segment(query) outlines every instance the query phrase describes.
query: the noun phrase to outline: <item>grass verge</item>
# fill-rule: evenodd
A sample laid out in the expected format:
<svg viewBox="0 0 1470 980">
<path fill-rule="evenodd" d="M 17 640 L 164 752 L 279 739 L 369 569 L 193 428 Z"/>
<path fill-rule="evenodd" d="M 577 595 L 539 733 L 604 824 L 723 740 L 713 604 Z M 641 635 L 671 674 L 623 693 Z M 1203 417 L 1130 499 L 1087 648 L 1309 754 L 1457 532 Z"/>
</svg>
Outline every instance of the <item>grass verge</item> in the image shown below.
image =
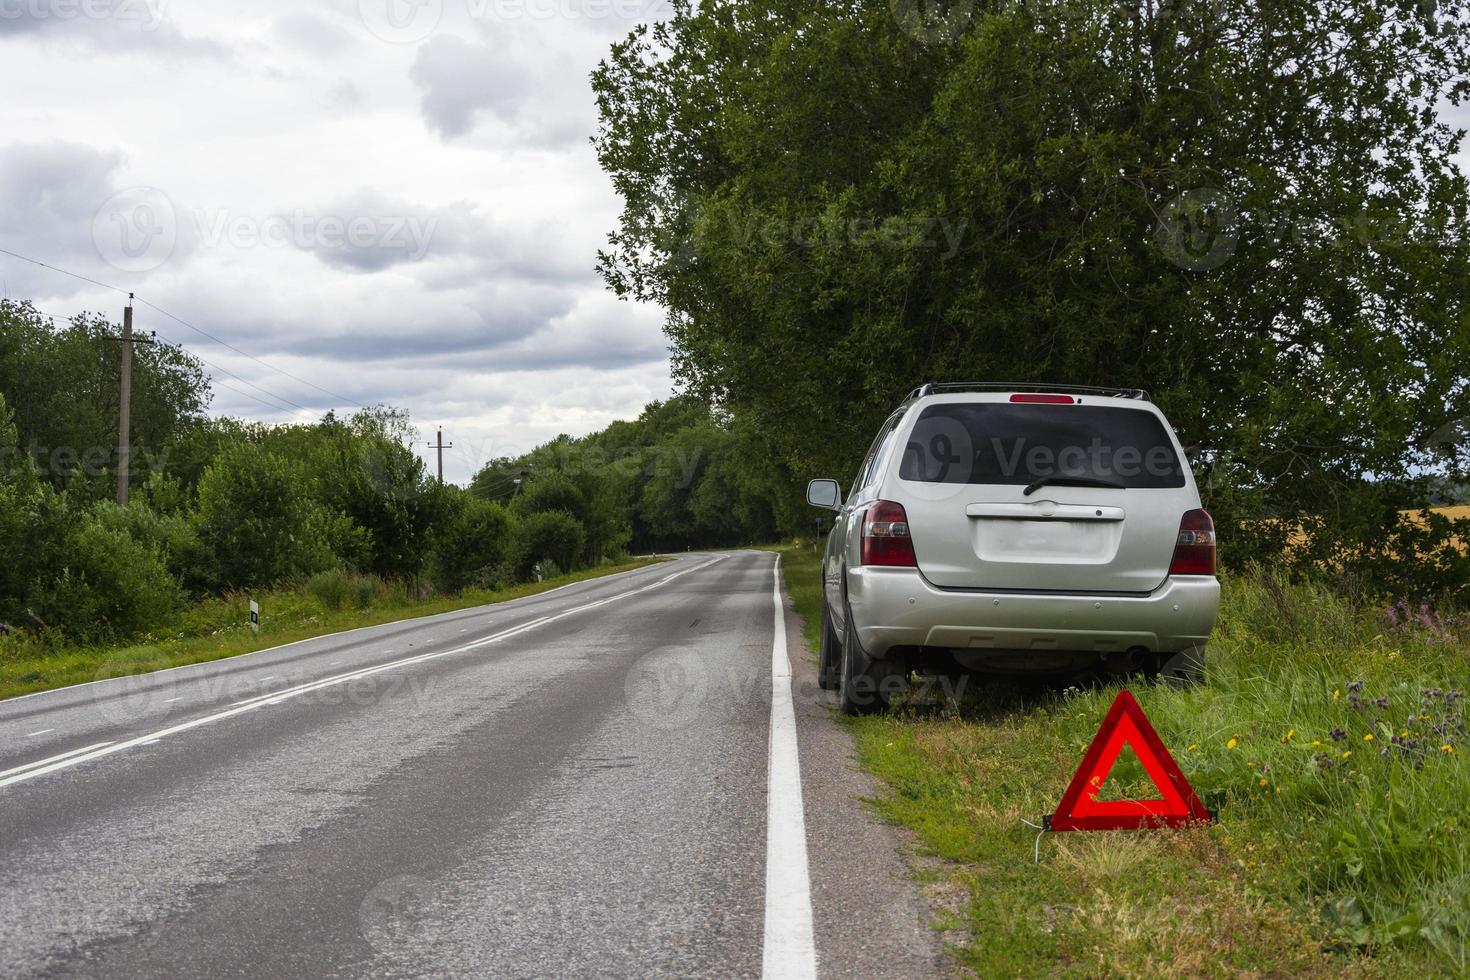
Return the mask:
<svg viewBox="0 0 1470 980">
<path fill-rule="evenodd" d="M 1409 617 L 1353 607 L 1328 591 L 1263 572 L 1229 579 L 1206 684 L 1185 690 L 1139 683 L 1130 686 L 1206 804 L 1221 811 L 1222 824 L 1205 830 L 1048 835 L 1040 841 L 1040 864 L 1032 862 L 1036 832 L 1025 825 L 1054 808 L 1118 687 L 1040 693 L 976 679 L 960 704 L 904 709 L 850 722 L 862 762 L 889 790 L 874 806 L 885 818 L 914 830 L 929 861 L 923 874 L 937 890 L 963 896 L 940 920 L 959 964 L 975 974 L 1017 976 L 1465 975 L 1470 969 L 1470 816 L 1470 765 L 1463 696 L 1470 675 L 1464 626 L 1426 610 Z M 784 547 L 785 575 L 813 648 L 819 604 L 817 557 L 808 545 Z M 1147 786 L 1139 763 L 1124 755 L 1102 795 Z"/>
<path fill-rule="evenodd" d="M 457 596 L 419 600 L 408 587 L 356 576 L 322 575 L 300 588 L 275 591 L 255 596 L 261 608 L 261 624 L 258 634 L 247 626 L 248 596 L 240 595 L 206 600 L 190 607 L 169 630 L 130 644 L 113 646 L 69 646 L 52 648 L 0 638 L 0 700 L 80 683 L 223 659 L 327 634 L 522 598 L 569 584 L 645 567 L 665 559 L 648 558 L 587 569 L 542 582 L 500 590 L 468 590 Z"/>
</svg>

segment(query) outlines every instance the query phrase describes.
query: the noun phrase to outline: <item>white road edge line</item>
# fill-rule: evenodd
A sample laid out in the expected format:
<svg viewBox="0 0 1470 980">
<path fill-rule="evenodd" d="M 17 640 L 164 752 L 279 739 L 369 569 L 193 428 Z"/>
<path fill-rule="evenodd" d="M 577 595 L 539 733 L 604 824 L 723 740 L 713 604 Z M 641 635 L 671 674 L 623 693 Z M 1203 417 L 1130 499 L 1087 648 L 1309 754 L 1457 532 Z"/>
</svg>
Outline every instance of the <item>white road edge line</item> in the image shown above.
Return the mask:
<svg viewBox="0 0 1470 980">
<path fill-rule="evenodd" d="M 766 870 L 763 972 L 764 980 L 809 980 L 816 977 L 816 956 L 801 777 L 792 690 L 792 674 L 788 656 L 781 589 L 780 555 L 776 557 L 773 596 L 775 619 L 772 655 L 772 695 L 769 740 Z"/>
<path fill-rule="evenodd" d="M 28 733 L 22 737 L 29 738 L 37 737 L 52 732 L 56 730 L 49 728 L 44 730 Z"/>
<path fill-rule="evenodd" d="M 254 710 L 269 704 L 274 704 L 344 682 L 398 668 L 463 653 L 499 642 L 562 619 L 655 589 L 685 575 L 715 565 L 729 556 L 722 554 L 709 561 L 688 567 L 643 586 L 550 615 L 452 649 L 405 658 L 376 666 L 331 676 L 236 703 L 228 709 L 117 743 L 109 743 L 92 751 L 65 754 L 40 761 L 27 771 L 11 774 L 0 774 L 0 789 L 114 754 Z"/>
</svg>

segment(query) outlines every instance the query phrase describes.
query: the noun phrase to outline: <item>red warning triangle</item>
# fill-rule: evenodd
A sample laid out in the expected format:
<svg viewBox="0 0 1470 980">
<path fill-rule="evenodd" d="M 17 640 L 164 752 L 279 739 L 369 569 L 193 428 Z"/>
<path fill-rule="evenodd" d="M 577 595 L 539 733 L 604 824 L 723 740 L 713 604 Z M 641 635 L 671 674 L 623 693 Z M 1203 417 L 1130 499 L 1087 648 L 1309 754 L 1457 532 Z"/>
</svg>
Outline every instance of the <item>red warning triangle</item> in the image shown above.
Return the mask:
<svg viewBox="0 0 1470 980">
<path fill-rule="evenodd" d="M 1053 831 L 1131 829 L 1212 822 L 1214 816 L 1206 810 L 1130 692 L 1123 690 L 1115 699 L 1054 814 L 1047 818 L 1047 827 Z M 1105 801 L 1097 799 L 1125 744 L 1131 746 L 1160 794 L 1160 799 Z"/>
</svg>

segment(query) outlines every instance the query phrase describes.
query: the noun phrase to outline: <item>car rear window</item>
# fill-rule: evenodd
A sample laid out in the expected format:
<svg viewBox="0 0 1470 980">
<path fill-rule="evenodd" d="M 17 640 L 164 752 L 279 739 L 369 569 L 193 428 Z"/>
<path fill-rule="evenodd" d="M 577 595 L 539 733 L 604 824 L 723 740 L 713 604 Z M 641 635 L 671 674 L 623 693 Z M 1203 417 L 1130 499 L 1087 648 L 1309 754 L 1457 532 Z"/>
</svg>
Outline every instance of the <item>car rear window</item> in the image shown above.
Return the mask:
<svg viewBox="0 0 1470 980">
<path fill-rule="evenodd" d="M 1130 488 L 1156 489 L 1184 487 L 1185 479 L 1181 462 L 1162 422 L 1149 411 L 1101 405 L 1049 405 L 998 403 L 940 403 L 925 408 L 909 436 L 899 473 L 902 480 L 924 483 L 1026 485 L 1047 477 L 1079 477 L 1113 481 Z"/>
</svg>

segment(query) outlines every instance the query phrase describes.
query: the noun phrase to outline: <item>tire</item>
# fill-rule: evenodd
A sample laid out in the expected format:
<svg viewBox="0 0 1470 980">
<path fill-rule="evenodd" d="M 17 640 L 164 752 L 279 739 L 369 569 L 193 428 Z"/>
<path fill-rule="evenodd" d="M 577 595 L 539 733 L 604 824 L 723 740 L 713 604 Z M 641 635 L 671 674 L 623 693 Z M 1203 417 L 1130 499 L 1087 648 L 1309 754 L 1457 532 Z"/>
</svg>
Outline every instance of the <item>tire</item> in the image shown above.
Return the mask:
<svg viewBox="0 0 1470 980">
<path fill-rule="evenodd" d="M 887 708 L 889 693 L 904 685 L 904 678 L 889 661 L 875 661 L 864 652 L 853 628 L 851 610 L 848 606 L 841 644 L 838 692 L 840 709 L 845 715 L 856 716 L 881 712 Z"/>
<path fill-rule="evenodd" d="M 821 633 L 819 648 L 818 682 L 821 689 L 830 691 L 839 689 L 841 673 L 841 643 L 832 624 L 830 610 L 824 599 L 821 622 Z"/>
<path fill-rule="evenodd" d="M 1161 681 L 1177 687 L 1190 687 L 1204 684 L 1206 680 L 1205 659 L 1206 646 L 1199 645 L 1172 655 L 1165 655 L 1159 669 L 1158 676 Z"/>
</svg>

